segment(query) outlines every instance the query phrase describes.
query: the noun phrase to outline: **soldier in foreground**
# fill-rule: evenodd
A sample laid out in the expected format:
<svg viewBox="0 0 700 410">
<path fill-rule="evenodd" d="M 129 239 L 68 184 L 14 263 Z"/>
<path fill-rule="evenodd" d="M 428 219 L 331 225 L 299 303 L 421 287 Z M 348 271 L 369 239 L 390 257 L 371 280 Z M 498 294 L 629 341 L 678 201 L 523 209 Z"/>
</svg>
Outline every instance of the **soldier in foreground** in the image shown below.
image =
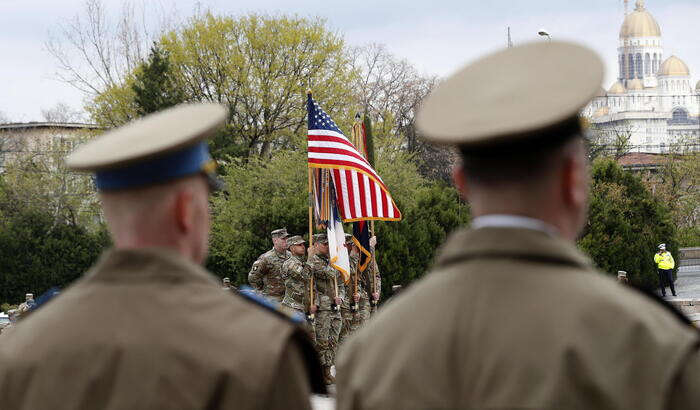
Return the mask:
<svg viewBox="0 0 700 410">
<path fill-rule="evenodd" d="M 301 316 L 306 316 L 306 308 L 310 307 L 309 314 L 316 315 L 317 307 L 315 303 L 310 303 L 310 294 L 309 289 L 312 272 L 311 267 L 304 259 L 306 253 L 305 242 L 301 236 L 297 235 L 287 238 L 287 242 L 292 256 L 283 263 L 281 271 L 285 287 L 285 293 L 281 304 L 297 311 Z M 314 329 L 311 323 L 306 322 L 305 326 L 315 340 L 315 336 Z M 309 249 L 309 256 L 313 256 L 314 248 Z"/>
<path fill-rule="evenodd" d="M 335 355 L 342 324 L 341 314 L 339 310 L 344 294 L 344 286 L 339 272 L 329 264 L 328 236 L 324 233 L 314 234 L 312 247 L 309 251 L 308 263 L 314 276 L 318 306 L 318 312 L 315 322 L 316 345 L 319 353 L 323 370 L 323 376 L 326 384 L 334 384 L 335 380 L 331 373 L 331 368 L 335 362 Z M 335 289 L 336 283 L 338 287 L 337 297 Z"/>
<path fill-rule="evenodd" d="M 85 276 L 16 326 L 0 345 L 0 406 L 4 409 L 136 409 L 309 408 L 311 389 L 324 390 L 311 342 L 299 327 L 273 314 L 254 301 L 221 291 L 220 281 L 201 267 L 207 253 L 210 221 L 208 196 L 214 183 L 214 167 L 204 140 L 224 123 L 227 110 L 218 104 L 181 105 L 107 133 L 81 147 L 66 160 L 70 169 L 96 172 L 96 185 L 114 245 Z"/>
<path fill-rule="evenodd" d="M 433 142 L 456 145 L 462 153 L 462 163 L 454 172 L 455 185 L 470 205 L 474 217 L 471 228 L 454 233 L 441 249 L 432 273 L 400 294 L 341 348 L 338 363 L 338 401 L 340 409 L 468 408 L 637 409 L 694 408 L 700 401 L 700 361 L 698 332 L 664 306 L 594 270 L 590 261 L 575 248 L 575 240 L 586 219 L 588 177 L 584 141 L 577 113 L 595 95 L 603 76 L 603 64 L 595 53 L 578 45 L 553 41 L 510 48 L 482 58 L 443 81 L 424 102 L 416 118 L 420 132 Z"/>
<path fill-rule="evenodd" d="M 285 227 L 271 232 L 273 248 L 258 257 L 258 259 L 254 262 L 248 275 L 248 281 L 253 288 L 259 291 L 266 297 L 277 302 L 281 302 L 285 292 L 285 288 L 284 281 L 282 277 L 282 264 L 292 255 L 288 250 L 286 239 L 289 236 Z"/>
</svg>

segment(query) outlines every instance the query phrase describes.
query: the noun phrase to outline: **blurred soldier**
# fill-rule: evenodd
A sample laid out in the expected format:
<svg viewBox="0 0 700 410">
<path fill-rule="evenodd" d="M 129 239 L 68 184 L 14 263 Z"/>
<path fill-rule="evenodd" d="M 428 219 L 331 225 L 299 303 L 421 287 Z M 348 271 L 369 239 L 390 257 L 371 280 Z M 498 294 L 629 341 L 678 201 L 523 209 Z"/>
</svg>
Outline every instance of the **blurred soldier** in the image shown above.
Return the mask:
<svg viewBox="0 0 700 410">
<path fill-rule="evenodd" d="M 0 396 L 3 409 L 94 409 L 309 408 L 310 388 L 324 389 L 311 343 L 299 326 L 272 313 L 254 300 L 221 292 L 219 281 L 200 266 L 208 252 L 209 212 L 209 192 L 218 185 L 205 140 L 226 121 L 226 109 L 217 104 L 194 104 L 178 106 L 146 117 L 105 134 L 79 148 L 67 159 L 68 168 L 96 172 L 95 182 L 114 245 L 84 277 L 14 328 L 11 336 L 0 343 Z"/>
<path fill-rule="evenodd" d="M 223 290 L 232 291 L 236 290 L 236 288 L 232 286 L 230 282 L 230 278 L 226 277 L 222 279 L 222 288 Z"/>
<path fill-rule="evenodd" d="M 277 302 L 281 302 L 284 295 L 285 289 L 284 281 L 281 274 L 282 264 L 292 255 L 288 250 L 286 239 L 289 236 L 285 227 L 271 232 L 273 244 L 273 248 L 261 255 L 253 264 L 248 276 L 248 281 L 253 288 L 261 292 L 264 296 Z"/>
<path fill-rule="evenodd" d="M 27 293 L 25 296 L 25 302 L 21 303 L 18 307 L 17 309 L 17 313 L 21 316 L 26 314 L 29 313 L 34 305 L 34 298 L 32 293 Z"/>
<path fill-rule="evenodd" d="M 335 381 L 330 370 L 335 360 L 335 353 L 342 324 L 341 314 L 339 310 L 344 294 L 344 288 L 342 284 L 342 278 L 339 272 L 329 264 L 329 253 L 328 240 L 325 233 L 314 234 L 314 245 L 309 251 L 308 265 L 310 265 L 316 286 L 316 293 L 318 301 L 318 313 L 315 321 L 316 343 L 323 368 L 324 382 L 332 385 Z M 335 289 L 337 284 L 338 290 L 337 297 Z"/>
<path fill-rule="evenodd" d="M 307 308 L 309 308 L 309 313 L 315 315 L 318 307 L 314 304 L 310 304 L 310 293 L 309 289 L 311 274 L 311 267 L 304 259 L 306 252 L 304 239 L 298 235 L 287 238 L 287 242 L 291 255 L 283 264 L 281 272 L 285 287 L 285 293 L 281 304 L 298 312 L 302 315 L 306 315 Z M 306 322 L 306 328 L 315 339 L 315 334 L 311 323 Z M 313 254 L 314 250 L 309 248 L 309 255 Z"/>
<path fill-rule="evenodd" d="M 472 408 L 595 409 L 639 409 L 694 408 L 700 401 L 700 338 L 696 329 L 667 307 L 595 271 L 589 259 L 576 250 L 575 240 L 586 219 L 588 177 L 585 148 L 578 112 L 596 93 L 603 78 L 603 64 L 592 50 L 573 44 L 553 41 L 533 43 L 507 49 L 482 58 L 443 81 L 422 104 L 416 120 L 420 133 L 435 142 L 458 145 L 463 161 L 454 171 L 455 186 L 470 203 L 473 217 L 471 228 L 458 231 L 444 243 L 432 273 L 403 291 L 342 346 L 338 361 L 338 409 Z"/>
<path fill-rule="evenodd" d="M 673 270 L 675 266 L 675 262 L 670 252 L 666 251 L 666 245 L 663 243 L 658 246 L 658 251 L 654 256 L 654 261 L 657 266 L 657 270 L 659 279 L 659 286 L 663 297 L 666 296 L 666 282 L 670 287 L 673 296 L 676 296 L 673 277 Z"/>
</svg>

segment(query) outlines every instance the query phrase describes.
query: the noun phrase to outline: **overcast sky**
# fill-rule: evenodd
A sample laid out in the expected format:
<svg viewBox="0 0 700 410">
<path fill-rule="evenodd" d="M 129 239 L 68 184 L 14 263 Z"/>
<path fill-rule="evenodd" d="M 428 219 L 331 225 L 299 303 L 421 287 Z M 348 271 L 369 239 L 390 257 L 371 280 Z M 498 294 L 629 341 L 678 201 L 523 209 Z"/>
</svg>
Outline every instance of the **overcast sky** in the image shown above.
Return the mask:
<svg viewBox="0 0 700 410">
<path fill-rule="evenodd" d="M 590 46 L 602 55 L 607 65 L 607 76 L 603 87 L 609 88 L 617 75 L 617 50 L 619 29 L 624 17 L 623 0 L 593 0 L 577 1 L 543 0 L 539 1 L 507 0 L 476 1 L 470 0 L 447 1 L 365 0 L 346 1 L 290 0 L 206 0 L 197 2 L 192 0 L 157 0 L 169 10 L 175 9 L 181 18 L 192 13 L 197 3 L 218 13 L 237 14 L 251 11 L 294 14 L 325 17 L 331 28 L 343 34 L 348 44 L 359 45 L 374 42 L 385 44 L 391 52 L 410 61 L 422 72 L 429 74 L 447 75 L 465 63 L 485 53 L 506 45 L 506 28 L 510 25 L 514 44 L 541 39 L 535 34 L 543 26 L 557 39 L 573 40 Z M 60 101 L 81 110 L 83 94 L 56 79 L 56 62 L 43 46 L 51 31 L 56 31 L 59 23 L 64 22 L 81 12 L 83 0 L 0 0 L 0 111 L 14 121 L 41 120 L 41 109 L 51 108 Z M 700 0 L 647 0 L 646 5 L 661 27 L 665 57 L 675 54 L 688 64 L 694 84 L 700 77 L 700 42 L 697 37 L 700 20 Z M 102 0 L 113 15 L 117 15 L 123 1 L 116 0 Z M 634 0 L 630 0 L 630 10 L 634 8 Z"/>
</svg>

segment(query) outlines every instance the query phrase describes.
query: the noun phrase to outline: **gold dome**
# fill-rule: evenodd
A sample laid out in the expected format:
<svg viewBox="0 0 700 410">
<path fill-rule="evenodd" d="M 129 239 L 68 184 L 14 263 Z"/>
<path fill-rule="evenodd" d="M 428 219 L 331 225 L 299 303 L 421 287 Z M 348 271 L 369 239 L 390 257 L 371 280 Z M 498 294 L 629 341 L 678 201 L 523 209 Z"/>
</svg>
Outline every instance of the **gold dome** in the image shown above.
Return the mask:
<svg viewBox="0 0 700 410">
<path fill-rule="evenodd" d="M 644 89 L 644 88 L 643 84 L 641 80 L 637 78 L 634 79 L 629 81 L 627 86 L 627 90 L 630 91 L 640 91 Z"/>
<path fill-rule="evenodd" d="M 644 3 L 642 0 L 638 0 L 634 11 L 626 16 L 621 28 L 619 36 L 621 39 L 635 37 L 660 37 L 661 35 L 660 27 L 654 18 L 644 7 Z"/>
<path fill-rule="evenodd" d="M 594 115 L 593 113 L 593 118 L 598 118 L 609 114 L 609 110 L 610 111 L 608 106 L 604 106 L 595 111 Z"/>
<path fill-rule="evenodd" d="M 688 67 L 682 60 L 674 55 L 666 59 L 662 64 L 658 72 L 657 76 L 688 76 L 690 75 Z"/>
<path fill-rule="evenodd" d="M 610 88 L 608 92 L 608 94 L 621 94 L 625 93 L 625 88 L 620 81 L 616 81 Z"/>
</svg>

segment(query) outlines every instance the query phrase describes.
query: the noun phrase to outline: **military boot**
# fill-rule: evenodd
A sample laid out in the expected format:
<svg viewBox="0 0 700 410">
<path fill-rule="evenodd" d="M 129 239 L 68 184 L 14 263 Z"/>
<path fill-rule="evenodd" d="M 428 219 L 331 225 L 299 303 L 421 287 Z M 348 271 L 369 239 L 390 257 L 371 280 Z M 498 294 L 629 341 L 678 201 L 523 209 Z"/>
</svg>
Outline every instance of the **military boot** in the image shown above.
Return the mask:
<svg viewBox="0 0 700 410">
<path fill-rule="evenodd" d="M 335 378 L 332 376 L 331 371 L 331 367 L 329 366 L 323 366 L 323 375 L 324 383 L 327 385 L 335 384 Z"/>
</svg>

